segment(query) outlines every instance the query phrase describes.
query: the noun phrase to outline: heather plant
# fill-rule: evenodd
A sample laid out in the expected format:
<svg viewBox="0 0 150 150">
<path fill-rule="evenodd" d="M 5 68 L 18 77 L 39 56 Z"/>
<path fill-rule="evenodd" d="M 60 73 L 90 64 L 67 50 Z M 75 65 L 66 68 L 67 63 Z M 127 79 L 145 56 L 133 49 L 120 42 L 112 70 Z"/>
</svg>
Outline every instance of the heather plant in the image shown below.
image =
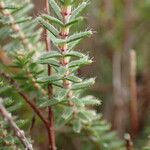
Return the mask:
<svg viewBox="0 0 150 150">
<path fill-rule="evenodd" d="M 34 20 L 28 16 L 28 12 L 34 7 L 31 3 L 27 1 L 18 3 L 20 1 L 0 0 L 0 28 L 1 26 L 0 33 L 1 51 L 5 52 L 10 61 L 6 63 L 2 60 L 0 73 L 1 77 L 1 86 L 0 93 L 3 100 L 3 104 L 0 104 L 0 113 L 3 114 L 2 109 L 7 114 L 7 110 L 13 114 L 17 111 L 16 103 L 19 103 L 23 101 L 30 107 L 32 111 L 30 114 L 33 112 L 39 117 L 45 128 L 48 135 L 48 144 L 47 149 L 54 150 L 64 148 L 60 143 L 62 134 L 67 134 L 72 141 L 77 138 L 80 139 L 81 145 L 81 150 L 125 150 L 124 143 L 120 140 L 118 138 L 115 132 L 110 131 L 111 127 L 103 118 L 102 115 L 97 113 L 93 107 L 94 106 L 100 106 L 100 100 L 91 95 L 85 95 L 84 91 L 95 83 L 95 78 L 86 79 L 78 76 L 78 69 L 83 66 L 91 64 L 92 60 L 88 55 L 84 54 L 75 47 L 79 44 L 81 40 L 92 35 L 93 31 L 92 30 L 78 31 L 76 27 L 77 23 L 81 23 L 85 19 L 80 15 L 89 3 L 89 1 L 84 1 L 77 5 L 75 0 L 61 0 L 57 1 L 53 0 L 45 1 L 46 13 L 42 14 Z M 21 144 L 22 137 L 19 136 L 18 139 L 12 134 L 7 136 L 14 141 L 7 145 L 11 149 L 15 149 L 18 142 Z M 10 103 L 14 106 L 14 112 L 11 112 L 9 108 L 5 103 L 5 97 L 13 97 L 15 104 Z M 12 128 L 14 133 L 16 132 L 11 125 L 14 120 L 10 115 L 2 115 L 5 118 Z M 32 140 L 34 146 L 34 136 L 33 140 L 27 139 L 29 146 L 28 148 L 23 142 L 21 148 L 32 149 L 31 142 Z M 42 26 L 44 31 L 44 40 L 40 40 L 42 29 L 37 27 L 38 23 Z M 5 121 L 1 121 L 2 126 L 7 132 L 11 129 L 5 125 Z M 32 117 L 28 117 L 26 122 L 30 122 L 34 127 L 33 119 Z M 49 11 L 49 6 L 53 11 L 53 17 Z M 30 134 L 25 130 L 25 134 L 30 138 Z M 19 107 L 20 111 L 25 106 L 27 110 L 27 105 Z M 0 141 L 0 146 L 4 149 L 3 143 Z M 30 128 L 29 123 L 27 123 L 28 128 Z M 21 139 L 20 142 L 15 140 Z"/>
</svg>

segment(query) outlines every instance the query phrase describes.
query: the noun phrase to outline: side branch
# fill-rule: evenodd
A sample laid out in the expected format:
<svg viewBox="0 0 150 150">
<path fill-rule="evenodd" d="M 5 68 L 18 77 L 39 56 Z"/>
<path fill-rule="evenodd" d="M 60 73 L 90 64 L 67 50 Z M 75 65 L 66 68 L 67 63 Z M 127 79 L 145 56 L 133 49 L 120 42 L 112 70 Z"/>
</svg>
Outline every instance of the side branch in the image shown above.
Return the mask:
<svg viewBox="0 0 150 150">
<path fill-rule="evenodd" d="M 21 130 L 16 124 L 12 118 L 11 115 L 5 108 L 1 102 L 1 98 L 0 101 L 0 113 L 2 116 L 4 118 L 14 131 L 15 133 L 15 134 L 21 142 L 23 144 L 27 150 L 33 150 L 32 144 L 31 144 L 25 136 L 24 133 L 25 132 Z"/>
</svg>

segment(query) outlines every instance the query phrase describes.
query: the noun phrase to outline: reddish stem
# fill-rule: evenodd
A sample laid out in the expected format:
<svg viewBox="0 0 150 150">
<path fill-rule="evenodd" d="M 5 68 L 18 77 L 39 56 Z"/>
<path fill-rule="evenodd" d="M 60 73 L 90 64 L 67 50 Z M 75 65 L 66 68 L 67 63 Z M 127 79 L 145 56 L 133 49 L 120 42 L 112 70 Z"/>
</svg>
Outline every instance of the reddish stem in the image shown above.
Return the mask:
<svg viewBox="0 0 150 150">
<path fill-rule="evenodd" d="M 52 150 L 56 150 L 55 134 L 54 120 L 54 116 L 53 111 L 51 107 L 48 108 L 48 112 L 49 128 L 48 132 L 49 140 L 49 149 Z M 46 51 L 49 52 L 51 51 L 51 45 L 50 40 L 48 36 L 48 30 L 45 29 L 44 34 L 45 32 L 44 37 L 45 39 Z M 51 98 L 53 91 L 52 86 L 50 83 L 48 86 L 48 94 L 49 98 Z M 49 13 L 49 5 L 48 0 L 45 0 L 45 10 L 48 15 Z M 51 67 L 52 66 L 48 65 L 48 76 L 52 75 L 51 74 Z"/>
</svg>

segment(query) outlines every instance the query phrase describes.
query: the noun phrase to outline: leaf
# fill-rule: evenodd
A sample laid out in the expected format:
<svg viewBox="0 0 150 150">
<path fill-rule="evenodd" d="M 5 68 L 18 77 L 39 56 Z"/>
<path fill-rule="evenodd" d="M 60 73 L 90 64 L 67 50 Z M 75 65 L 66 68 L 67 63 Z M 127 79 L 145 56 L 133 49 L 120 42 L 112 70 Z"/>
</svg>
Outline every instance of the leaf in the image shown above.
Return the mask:
<svg viewBox="0 0 150 150">
<path fill-rule="evenodd" d="M 70 27 L 76 23 L 78 23 L 78 22 L 83 20 L 85 18 L 81 17 L 77 17 L 79 18 L 76 18 L 71 21 L 69 21 L 66 25 L 65 23 L 65 27 Z"/>
<path fill-rule="evenodd" d="M 80 68 L 78 67 L 72 67 L 74 68 L 69 68 L 69 71 L 73 73 L 77 73 L 77 70 Z"/>
<path fill-rule="evenodd" d="M 96 116 L 96 112 L 91 110 L 81 110 L 78 114 L 79 117 L 85 121 L 92 121 Z"/>
<path fill-rule="evenodd" d="M 74 51 L 70 51 L 66 53 L 65 56 L 68 56 L 81 58 L 85 56 L 85 55 L 80 52 Z"/>
<path fill-rule="evenodd" d="M 62 19 L 61 10 L 57 3 L 56 4 L 55 0 L 49 0 L 49 3 L 54 11 L 54 12 L 60 20 Z"/>
<path fill-rule="evenodd" d="M 66 40 L 64 39 L 60 39 L 55 36 L 51 33 L 50 34 L 50 38 L 54 45 L 58 46 L 58 44 L 62 44 L 66 43 Z"/>
<path fill-rule="evenodd" d="M 68 100 L 64 99 L 52 98 L 54 99 L 49 99 L 44 102 L 40 102 L 39 107 L 43 108 L 42 107 L 54 106 L 60 103 L 67 101 Z"/>
<path fill-rule="evenodd" d="M 59 66 L 61 67 L 57 68 L 57 73 L 63 75 L 63 76 L 68 72 L 68 68 L 67 68 L 63 66 Z"/>
<path fill-rule="evenodd" d="M 75 83 L 79 83 L 82 82 L 82 79 L 76 76 L 72 75 L 65 78 L 66 79 Z"/>
<path fill-rule="evenodd" d="M 49 76 L 39 77 L 37 80 L 37 82 L 42 83 L 52 83 L 56 81 L 62 80 L 63 78 L 63 76 L 59 75 L 53 75 Z"/>
<path fill-rule="evenodd" d="M 71 20 L 75 19 L 85 8 L 88 4 L 88 2 L 83 2 L 80 4 L 79 5 L 72 13 L 72 15 L 70 19 Z"/>
<path fill-rule="evenodd" d="M 71 50 L 77 45 L 80 43 L 81 39 L 79 40 L 77 40 L 73 42 L 68 43 L 69 49 L 70 50 Z"/>
<path fill-rule="evenodd" d="M 7 4 L 5 3 L 4 7 L 2 2 L 0 9 L 17 9 L 21 7 L 20 5 L 15 4 L 11 3 L 13 4 Z"/>
<path fill-rule="evenodd" d="M 69 89 L 59 89 L 56 93 L 56 99 L 65 99 L 69 91 Z"/>
<path fill-rule="evenodd" d="M 53 66 L 58 67 L 60 66 L 59 62 L 54 59 L 46 59 L 42 60 L 38 60 L 37 63 L 42 64 L 49 64 Z"/>
<path fill-rule="evenodd" d="M 83 104 L 88 105 L 100 105 L 101 104 L 100 100 L 97 99 L 93 96 L 89 95 L 89 96 L 84 97 L 79 100 L 81 100 Z"/>
<path fill-rule="evenodd" d="M 13 22 L 4 18 L 5 19 L 0 19 L 0 22 L 7 25 L 11 25 L 13 23 L 18 24 L 23 23 L 29 21 L 33 20 L 32 19 L 32 17 L 28 17 L 24 18 L 25 17 L 21 18 L 17 20 L 16 19 L 14 23 L 14 20 Z"/>
<path fill-rule="evenodd" d="M 32 19 L 32 17 L 28 17 L 24 18 L 20 18 L 20 19 L 15 21 L 16 24 L 24 23 L 25 22 L 33 20 Z"/>
<path fill-rule="evenodd" d="M 80 52 L 74 51 L 70 51 L 65 54 L 61 54 L 60 52 L 56 51 L 53 51 L 49 52 L 45 52 L 41 55 L 39 59 L 45 59 L 57 57 L 63 57 L 61 56 L 66 57 L 76 57 L 81 58 L 85 56 L 85 55 Z"/>
<path fill-rule="evenodd" d="M 45 52 L 41 55 L 39 59 L 45 59 L 57 57 L 61 57 L 61 54 L 57 51 L 52 51 L 50 52 Z"/>
<path fill-rule="evenodd" d="M 71 107 L 67 107 L 63 113 L 62 116 L 62 118 L 66 120 L 71 117 L 72 113 L 73 115 L 74 109 Z"/>
<path fill-rule="evenodd" d="M 73 84 L 72 86 L 72 90 L 77 90 L 85 88 L 87 88 L 95 83 L 95 78 L 91 78 L 89 79 L 82 81 L 84 82 Z"/>
<path fill-rule="evenodd" d="M 38 22 L 42 25 L 55 36 L 57 37 L 59 35 L 59 31 L 53 26 L 45 21 L 45 20 L 40 17 L 38 17 Z"/>
<path fill-rule="evenodd" d="M 105 125 L 94 126 L 93 129 L 100 133 L 103 132 L 110 130 L 110 125 L 109 124 L 105 124 Z"/>
<path fill-rule="evenodd" d="M 58 87 L 63 88 L 64 88 L 63 84 L 61 82 L 57 81 L 55 82 L 52 83 L 52 84 Z"/>
<path fill-rule="evenodd" d="M 80 98 L 81 97 L 73 98 L 72 100 L 74 103 L 80 106 L 91 105 L 100 105 L 100 103 L 101 105 L 100 100 L 96 99 L 95 97 L 90 95 L 91 96 L 87 96 Z"/>
<path fill-rule="evenodd" d="M 64 26 L 63 22 L 62 22 L 58 19 L 52 16 L 45 14 L 44 13 L 41 17 L 44 19 L 48 20 L 50 23 L 54 23 L 60 25 L 61 27 L 65 27 Z"/>
<path fill-rule="evenodd" d="M 66 42 L 69 43 L 74 41 L 79 40 L 85 37 L 89 37 L 88 36 L 92 35 L 92 31 L 84 31 L 86 32 L 82 32 L 74 34 L 67 38 Z"/>
<path fill-rule="evenodd" d="M 68 67 L 70 68 L 75 67 L 79 67 L 93 63 L 92 62 L 92 60 L 89 60 L 87 56 L 85 56 L 85 57 L 78 60 L 75 60 L 69 63 Z"/>
<path fill-rule="evenodd" d="M 77 97 L 77 99 L 75 96 L 73 99 L 72 97 L 72 102 L 78 106 L 83 107 L 85 106 L 81 100 L 81 99 Z"/>
<path fill-rule="evenodd" d="M 17 18 L 21 18 L 22 16 L 26 16 L 27 14 L 27 12 L 28 14 L 30 10 L 33 10 L 31 9 L 35 6 L 34 5 L 30 3 L 28 3 L 24 4 L 21 8 L 20 6 L 19 8 L 14 10 L 13 12 L 12 10 L 12 15 L 13 15 Z"/>
<path fill-rule="evenodd" d="M 117 135 L 116 132 L 112 131 L 113 132 L 109 132 L 105 135 L 103 137 L 104 140 L 111 140 L 115 138 L 116 138 Z M 110 125 L 109 125 L 107 129 L 107 130 L 103 130 L 99 129 L 100 133 L 101 131 L 105 131 L 109 130 L 111 128 Z M 107 123 L 106 127 L 108 125 Z"/>
</svg>

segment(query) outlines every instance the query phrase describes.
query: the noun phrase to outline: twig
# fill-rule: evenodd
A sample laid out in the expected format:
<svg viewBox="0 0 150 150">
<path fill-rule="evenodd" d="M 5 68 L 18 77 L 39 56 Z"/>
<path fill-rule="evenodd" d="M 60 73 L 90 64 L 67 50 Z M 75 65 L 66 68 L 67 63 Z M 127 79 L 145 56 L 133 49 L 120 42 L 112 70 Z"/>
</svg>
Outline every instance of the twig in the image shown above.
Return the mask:
<svg viewBox="0 0 150 150">
<path fill-rule="evenodd" d="M 7 111 L 1 102 L 2 101 L 0 98 L 0 113 L 2 116 L 4 118 L 14 131 L 15 133 L 15 134 L 21 142 L 23 144 L 27 150 L 33 150 L 32 144 L 31 144 L 25 136 L 24 133 L 25 132 L 21 130 L 16 124 L 13 120 L 10 113 Z"/>
<path fill-rule="evenodd" d="M 49 126 L 49 133 L 48 131 L 49 139 L 49 149 L 52 150 L 56 150 L 55 134 L 54 120 L 54 116 L 53 111 L 51 107 L 48 107 L 48 110 L 49 114 L 48 112 Z M 45 35 L 44 36 L 46 48 L 46 51 L 49 52 L 51 51 L 51 45 L 50 40 L 48 36 L 48 31 L 46 28 L 44 31 Z M 53 93 L 53 89 L 51 84 L 49 84 L 48 87 L 48 95 L 50 99 Z M 48 0 L 45 0 L 45 10 L 48 15 L 50 11 L 49 10 L 49 4 Z M 48 65 L 48 76 L 52 75 L 51 74 L 51 67 L 52 66 Z"/>
</svg>

